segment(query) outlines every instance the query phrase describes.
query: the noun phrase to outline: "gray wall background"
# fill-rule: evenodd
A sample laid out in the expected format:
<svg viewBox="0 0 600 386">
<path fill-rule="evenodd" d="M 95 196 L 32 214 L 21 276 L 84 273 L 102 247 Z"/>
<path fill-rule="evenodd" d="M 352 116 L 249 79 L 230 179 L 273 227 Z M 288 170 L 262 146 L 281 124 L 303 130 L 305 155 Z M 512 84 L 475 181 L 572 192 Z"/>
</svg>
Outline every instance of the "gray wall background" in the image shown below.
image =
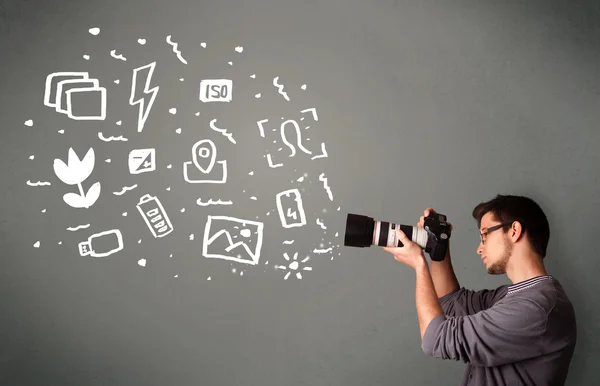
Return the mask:
<svg viewBox="0 0 600 386">
<path fill-rule="evenodd" d="M 487 276 L 476 252 L 478 240 L 471 209 L 499 193 L 529 195 L 545 209 L 552 230 L 546 265 L 563 285 L 576 307 L 580 333 L 568 385 L 594 385 L 600 382 L 596 367 L 599 357 L 598 261 L 595 247 L 600 186 L 597 177 L 600 107 L 600 35 L 598 7 L 579 2 L 407 1 L 166 1 L 3 1 L 0 5 L 0 166 L 2 180 L 0 194 L 0 383 L 4 385 L 389 385 L 459 384 L 465 364 L 429 358 L 421 351 L 414 296 L 414 272 L 378 248 L 343 248 L 345 217 L 348 212 L 413 225 L 428 205 L 447 215 L 454 226 L 450 248 L 460 284 L 474 290 L 509 283 L 507 276 Z M 103 121 L 75 121 L 43 105 L 45 76 L 57 71 L 87 71 L 108 90 L 107 118 Z M 225 215 L 265 222 L 261 261 L 255 266 L 202 257 L 202 237 L 207 215 Z M 54 158 L 65 160 L 71 146 L 81 158 L 91 146 L 96 152 L 96 168 L 83 185 L 102 182 L 101 198 L 89 209 L 69 208 L 61 196 L 78 188 L 61 183 L 52 170 Z M 292 158 L 272 131 L 270 140 L 259 138 L 256 122 L 267 117 L 275 129 L 282 119 L 300 119 L 300 110 L 315 107 L 320 119 L 305 130 L 314 151 L 325 141 L 329 158 L 311 160 L 303 152 Z M 191 185 L 182 179 L 182 163 L 191 159 L 191 145 L 205 137 L 214 140 L 220 159 L 228 159 L 229 179 L 225 185 Z M 152 84 L 161 87 L 142 133 L 136 131 L 137 108 L 128 104 L 133 69 L 157 61 Z M 158 195 L 174 225 L 173 234 L 154 240 L 135 207 L 141 194 Z M 274 194 L 290 188 L 302 189 L 307 225 L 284 230 L 277 217 Z M 95 233 L 117 227 L 123 232 L 124 250 L 106 258 L 80 257 L 77 244 Z M 200 79 L 227 78 L 235 82 L 231 103 L 203 103 L 198 100 Z M 149 147 L 157 148 L 157 171 L 132 176 L 126 168 L 129 151 Z M 273 266 L 285 263 L 283 252 L 311 257 L 300 281 Z M 232 206 L 198 207 L 197 198 L 233 200 Z M 209 128 L 211 118 L 234 135 L 236 145 Z M 164 39 L 170 34 L 189 64 L 180 62 Z M 285 166 L 269 169 L 264 155 L 277 153 Z M 286 102 L 271 82 L 277 75 L 291 99 Z M 317 176 L 324 172 L 335 199 L 330 201 Z M 97 134 L 128 137 L 128 142 L 102 142 Z M 111 193 L 133 183 L 139 187 L 119 197 Z M 51 181 L 51 186 L 29 187 L 27 181 Z M 128 58 L 125 62 L 109 56 L 112 49 Z M 71 232 L 65 228 L 88 223 L 91 227 Z M 92 26 L 101 28 L 97 37 L 87 32 Z M 324 232 L 315 222 L 318 217 L 328 226 Z M 312 253 L 322 245 L 332 253 Z"/>
</svg>

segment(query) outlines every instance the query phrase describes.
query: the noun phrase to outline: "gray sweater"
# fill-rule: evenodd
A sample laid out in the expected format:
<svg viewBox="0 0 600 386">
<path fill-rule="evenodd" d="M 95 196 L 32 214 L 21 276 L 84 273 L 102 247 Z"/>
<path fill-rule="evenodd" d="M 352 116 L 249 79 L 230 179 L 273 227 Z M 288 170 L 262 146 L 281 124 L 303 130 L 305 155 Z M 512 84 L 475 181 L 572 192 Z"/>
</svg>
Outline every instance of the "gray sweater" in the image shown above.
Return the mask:
<svg viewBox="0 0 600 386">
<path fill-rule="evenodd" d="M 495 386 L 512 385 L 552 386 L 565 384 L 577 337 L 576 320 L 573 307 L 559 282 L 551 275 L 535 277 L 519 283 L 501 286 L 494 290 L 472 291 L 462 287 L 439 299 L 444 313 L 434 318 L 428 326 L 423 337 L 422 348 L 426 354 L 438 358 L 466 362 L 467 366 L 461 385 Z"/>
</svg>

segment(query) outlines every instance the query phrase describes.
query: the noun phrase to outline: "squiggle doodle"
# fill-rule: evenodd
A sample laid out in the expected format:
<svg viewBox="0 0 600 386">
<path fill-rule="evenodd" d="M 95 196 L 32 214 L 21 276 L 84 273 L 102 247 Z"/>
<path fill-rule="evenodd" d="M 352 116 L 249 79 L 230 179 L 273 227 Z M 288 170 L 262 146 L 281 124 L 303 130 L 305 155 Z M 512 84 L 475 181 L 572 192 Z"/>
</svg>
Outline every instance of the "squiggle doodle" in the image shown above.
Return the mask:
<svg viewBox="0 0 600 386">
<path fill-rule="evenodd" d="M 214 123 L 218 120 L 216 119 L 212 119 L 209 125 L 211 129 L 222 134 L 223 136 L 227 137 L 229 141 L 235 144 L 236 144 L 236 142 L 233 138 L 231 133 L 227 133 L 226 129 L 220 129 L 216 127 Z"/>
<path fill-rule="evenodd" d="M 110 54 L 113 58 L 118 59 L 124 61 L 126 61 L 126 58 L 121 54 L 116 54 L 116 50 L 112 50 L 110 53 Z"/>
<path fill-rule="evenodd" d="M 114 195 L 118 195 L 118 196 L 122 195 L 126 192 L 134 189 L 137 188 L 138 185 L 136 184 L 133 185 L 128 187 L 127 186 L 123 187 L 121 191 L 117 192 L 113 192 Z"/>
<path fill-rule="evenodd" d="M 210 199 L 206 202 L 202 202 L 200 197 L 197 201 L 197 204 L 201 206 L 218 205 L 232 205 L 232 201 L 221 201 L 220 199 L 216 201 L 214 201 L 211 199 Z"/>
<path fill-rule="evenodd" d="M 293 240 L 286 240 L 282 243 L 285 244 L 291 244 L 295 241 Z"/>
<path fill-rule="evenodd" d="M 65 228 L 69 231 L 76 231 L 81 229 L 85 229 L 89 227 L 90 225 L 91 224 L 87 224 L 83 225 L 80 225 L 76 227 L 71 227 Z"/>
<path fill-rule="evenodd" d="M 332 247 L 325 249 L 314 249 L 313 252 L 316 253 L 320 253 L 318 254 L 330 252 L 332 251 Z"/>
<path fill-rule="evenodd" d="M 278 91 L 287 101 L 291 101 L 290 100 L 286 92 L 283 91 L 284 86 L 279 84 L 278 85 L 278 81 L 279 77 L 275 77 L 273 80 L 273 85 L 278 88 L 279 91 Z"/>
<path fill-rule="evenodd" d="M 173 52 L 176 53 L 176 54 L 178 58 L 182 63 L 187 64 L 187 62 L 181 55 L 181 51 L 178 50 L 178 43 L 175 43 L 171 41 L 171 35 L 170 35 L 166 37 L 166 42 L 173 47 Z"/>
<path fill-rule="evenodd" d="M 327 229 L 323 222 L 321 221 L 323 220 L 317 219 L 316 222 L 322 229 Z"/>
<path fill-rule="evenodd" d="M 122 136 L 116 137 L 113 136 L 106 138 L 103 136 L 102 132 L 99 132 L 98 135 L 99 139 L 100 139 L 106 142 L 115 141 L 128 141 L 128 139 Z"/>
<path fill-rule="evenodd" d="M 323 182 L 324 188 L 327 192 L 330 201 L 333 201 L 333 197 L 332 192 L 330 188 L 327 183 L 327 179 L 328 178 L 324 177 L 324 173 L 321 173 L 319 176 L 319 181 L 321 181 Z"/>
<path fill-rule="evenodd" d="M 39 181 L 35 183 L 32 183 L 32 182 L 28 180 L 27 183 L 27 185 L 35 187 L 40 186 L 51 186 L 51 183 L 49 182 L 45 182 Z"/>
</svg>

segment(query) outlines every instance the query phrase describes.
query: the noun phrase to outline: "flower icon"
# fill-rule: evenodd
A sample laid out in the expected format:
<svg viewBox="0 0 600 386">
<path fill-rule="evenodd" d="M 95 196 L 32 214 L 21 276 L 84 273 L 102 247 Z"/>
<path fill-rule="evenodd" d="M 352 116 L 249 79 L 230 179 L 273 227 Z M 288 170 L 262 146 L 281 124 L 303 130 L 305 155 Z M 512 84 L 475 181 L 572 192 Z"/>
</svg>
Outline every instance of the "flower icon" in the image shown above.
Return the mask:
<svg viewBox="0 0 600 386">
<path fill-rule="evenodd" d="M 94 148 L 90 148 L 84 158 L 80 160 L 74 150 L 70 147 L 68 155 L 68 160 L 66 164 L 60 159 L 55 159 L 53 165 L 56 176 L 64 183 L 68 185 L 77 185 L 79 189 L 79 194 L 75 193 L 68 193 L 63 196 L 63 200 L 72 207 L 77 208 L 88 208 L 95 203 L 99 197 L 101 189 L 99 182 L 94 183 L 85 194 L 81 183 L 89 177 L 94 168 L 95 160 Z"/>
</svg>

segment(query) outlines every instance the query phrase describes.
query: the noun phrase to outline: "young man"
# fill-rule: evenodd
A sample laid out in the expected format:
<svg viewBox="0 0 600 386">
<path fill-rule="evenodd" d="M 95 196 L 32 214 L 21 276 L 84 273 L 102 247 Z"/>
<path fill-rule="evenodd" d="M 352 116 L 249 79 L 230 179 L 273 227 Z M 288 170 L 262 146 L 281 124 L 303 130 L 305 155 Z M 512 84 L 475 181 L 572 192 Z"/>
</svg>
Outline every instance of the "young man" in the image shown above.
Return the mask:
<svg viewBox="0 0 600 386">
<path fill-rule="evenodd" d="M 432 261 L 429 267 L 421 248 L 398 230 L 403 248 L 383 248 L 394 255 L 395 259 L 414 268 L 416 273 L 416 305 L 422 340 L 422 349 L 426 354 L 438 358 L 462 361 L 468 364 L 461 385 L 536 385 L 564 385 L 577 340 L 576 318 L 572 304 L 557 279 L 547 273 L 543 263 L 550 234 L 548 221 L 543 211 L 532 199 L 520 196 L 498 195 L 493 199 L 475 206 L 472 214 L 479 228 L 480 240 L 477 250 L 489 275 L 506 274 L 513 284 L 501 286 L 495 289 L 475 291 L 460 287 L 451 265 L 449 248 L 444 260 L 440 262 Z M 423 215 L 436 212 L 428 207 Z M 421 217 L 418 227 L 423 227 L 424 217 Z"/>
</svg>

